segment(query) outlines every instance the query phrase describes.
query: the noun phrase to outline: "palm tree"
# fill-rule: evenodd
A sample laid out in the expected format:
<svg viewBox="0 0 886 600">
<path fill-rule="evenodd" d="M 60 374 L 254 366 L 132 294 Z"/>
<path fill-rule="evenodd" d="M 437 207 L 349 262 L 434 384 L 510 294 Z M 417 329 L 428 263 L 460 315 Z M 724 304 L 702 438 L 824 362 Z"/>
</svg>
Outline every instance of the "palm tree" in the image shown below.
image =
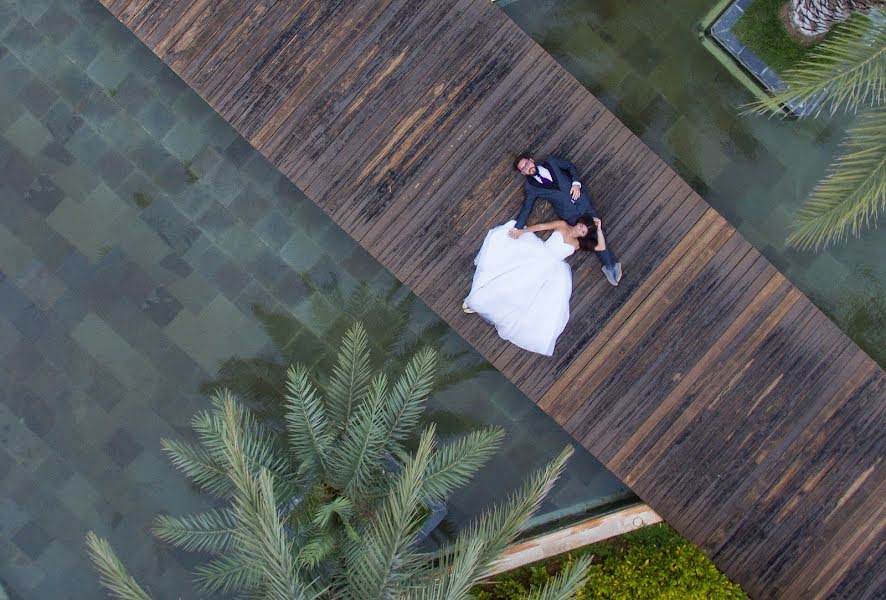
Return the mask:
<svg viewBox="0 0 886 600">
<path fill-rule="evenodd" d="M 175 466 L 184 472 L 201 490 L 220 499 L 222 506 L 199 514 L 180 517 L 159 516 L 153 532 L 161 539 L 184 550 L 210 553 L 214 558 L 197 569 L 197 582 L 203 592 L 244 593 L 274 599 L 341 598 L 361 600 L 392 598 L 462 599 L 524 527 L 549 492 L 571 453 L 571 447 L 534 475 L 501 506 L 491 509 L 462 531 L 451 545 L 431 554 L 419 547 L 432 504 L 446 501 L 453 491 L 466 484 L 499 446 L 504 432 L 492 426 L 441 443 L 433 425 L 425 427 L 413 452 L 403 444 L 416 430 L 434 379 L 436 354 L 428 349 L 416 352 L 392 386 L 383 370 L 373 374 L 365 329 L 359 323 L 347 331 L 330 376 L 322 387 L 302 365 L 290 368 L 287 372 L 285 430 L 281 435 L 265 425 L 227 391 L 215 393 L 211 408 L 196 415 L 193 422 L 198 442 L 162 441 Z M 144 600 L 150 597 L 126 571 L 106 541 L 91 533 L 86 542 L 106 588 L 119 598 Z M 539 599 L 569 598 L 584 580 L 587 564 L 582 562 L 535 595 Z"/>
<path fill-rule="evenodd" d="M 829 32 L 835 25 L 848 19 L 854 13 L 868 10 L 878 5 L 882 6 L 885 0 L 790 0 L 787 6 L 788 19 L 787 24 L 792 32 L 800 39 L 813 42 Z"/>
<path fill-rule="evenodd" d="M 380 293 L 374 292 L 366 282 L 361 282 L 347 297 L 335 282 L 319 286 L 306 276 L 305 283 L 311 294 L 312 317 L 319 323 L 335 322 L 332 335 L 341 334 L 357 322 L 364 326 L 371 341 L 370 363 L 394 376 L 401 374 L 412 355 L 420 348 L 428 347 L 443 348 L 449 328 L 441 319 L 435 319 L 420 325 L 415 323 L 416 296 L 404 292 L 403 286 L 396 282 Z M 252 311 L 274 344 L 277 355 L 248 358 L 232 357 L 223 362 L 218 378 L 201 386 L 201 391 L 208 394 L 219 388 L 229 388 L 263 420 L 281 420 L 285 411 L 284 403 L 286 374 L 289 364 L 317 365 L 324 372 L 334 362 L 336 350 L 320 343 L 300 321 L 288 313 L 274 311 L 255 304 Z M 493 368 L 488 362 L 474 359 L 468 351 L 437 352 L 437 369 L 432 391 L 439 392 Z"/>
<path fill-rule="evenodd" d="M 840 26 L 812 52 L 809 58 L 785 74 L 787 90 L 751 106 L 755 111 L 782 114 L 783 104 L 812 107 L 805 116 L 818 116 L 823 110 L 852 112 L 863 111 L 858 124 L 850 128 L 844 141 L 844 152 L 832 165 L 827 176 L 820 181 L 803 207 L 799 210 L 793 230 L 787 240 L 789 245 L 802 249 L 819 249 L 829 244 L 846 239 L 850 233 L 857 237 L 863 228 L 876 224 L 878 214 L 886 205 L 886 70 L 886 10 L 872 10 L 869 16 L 856 15 Z"/>
</svg>

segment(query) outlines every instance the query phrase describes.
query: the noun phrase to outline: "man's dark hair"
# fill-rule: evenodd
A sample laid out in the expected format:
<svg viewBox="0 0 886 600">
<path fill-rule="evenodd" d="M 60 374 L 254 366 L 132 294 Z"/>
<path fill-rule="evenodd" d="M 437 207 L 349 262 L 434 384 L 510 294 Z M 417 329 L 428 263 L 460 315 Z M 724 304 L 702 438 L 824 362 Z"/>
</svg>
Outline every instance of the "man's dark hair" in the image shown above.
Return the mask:
<svg viewBox="0 0 886 600">
<path fill-rule="evenodd" d="M 579 248 L 580 250 L 589 251 L 594 251 L 597 244 L 597 234 L 596 225 L 591 217 L 583 216 L 577 219 L 576 224 L 583 224 L 587 227 L 588 231 L 587 235 L 578 238 Z"/>
<path fill-rule="evenodd" d="M 521 160 L 527 159 L 532 160 L 532 155 L 528 153 L 520 153 L 515 159 L 513 163 L 514 168 L 519 171 L 519 164 Z"/>
</svg>

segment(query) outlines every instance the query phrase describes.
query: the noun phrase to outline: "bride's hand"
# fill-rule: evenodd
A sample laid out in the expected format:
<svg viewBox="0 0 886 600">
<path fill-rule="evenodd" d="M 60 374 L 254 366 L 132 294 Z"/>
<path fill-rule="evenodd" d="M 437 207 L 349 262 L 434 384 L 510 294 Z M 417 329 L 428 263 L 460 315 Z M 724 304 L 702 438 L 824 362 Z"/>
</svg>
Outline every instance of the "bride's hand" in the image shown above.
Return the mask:
<svg viewBox="0 0 886 600">
<path fill-rule="evenodd" d="M 514 239 L 516 239 L 520 237 L 524 231 L 525 230 L 511 229 L 509 232 L 509 236 Z"/>
</svg>

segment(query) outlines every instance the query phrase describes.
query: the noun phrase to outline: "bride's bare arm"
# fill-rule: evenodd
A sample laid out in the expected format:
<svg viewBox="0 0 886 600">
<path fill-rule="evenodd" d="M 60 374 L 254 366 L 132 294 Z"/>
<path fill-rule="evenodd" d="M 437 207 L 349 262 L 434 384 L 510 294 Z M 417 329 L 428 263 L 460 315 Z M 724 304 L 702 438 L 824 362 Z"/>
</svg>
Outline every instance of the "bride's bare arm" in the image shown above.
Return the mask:
<svg viewBox="0 0 886 600">
<path fill-rule="evenodd" d="M 517 238 L 522 234 L 528 232 L 534 233 L 539 232 L 559 229 L 568 225 L 564 220 L 558 220 L 550 222 L 536 224 L 520 230 L 516 229 L 510 230 L 511 237 Z"/>
<path fill-rule="evenodd" d="M 597 218 L 593 218 L 594 222 L 596 226 L 596 231 L 597 243 L 595 247 L 594 246 L 594 251 L 602 251 L 606 249 L 606 243 L 604 233 L 602 229 L 602 222 Z"/>
</svg>

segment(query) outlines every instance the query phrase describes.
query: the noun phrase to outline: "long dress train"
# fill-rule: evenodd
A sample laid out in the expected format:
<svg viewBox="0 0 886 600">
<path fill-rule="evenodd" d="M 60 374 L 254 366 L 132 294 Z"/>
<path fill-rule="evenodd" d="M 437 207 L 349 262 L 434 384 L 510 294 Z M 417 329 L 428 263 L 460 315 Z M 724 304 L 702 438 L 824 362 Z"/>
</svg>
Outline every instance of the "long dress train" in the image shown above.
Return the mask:
<svg viewBox="0 0 886 600">
<path fill-rule="evenodd" d="M 525 233 L 517 239 L 509 238 L 508 231 L 516 224 L 513 220 L 489 231 L 475 260 L 476 269 L 470 294 L 465 301 L 467 306 L 495 326 L 500 337 L 524 349 L 549 356 L 553 354 L 557 339 L 564 329 L 569 319 L 569 302 L 572 290 L 571 268 L 564 260 L 576 250 L 566 243 L 559 232 L 554 232 L 545 242 L 533 233 Z"/>
</svg>

